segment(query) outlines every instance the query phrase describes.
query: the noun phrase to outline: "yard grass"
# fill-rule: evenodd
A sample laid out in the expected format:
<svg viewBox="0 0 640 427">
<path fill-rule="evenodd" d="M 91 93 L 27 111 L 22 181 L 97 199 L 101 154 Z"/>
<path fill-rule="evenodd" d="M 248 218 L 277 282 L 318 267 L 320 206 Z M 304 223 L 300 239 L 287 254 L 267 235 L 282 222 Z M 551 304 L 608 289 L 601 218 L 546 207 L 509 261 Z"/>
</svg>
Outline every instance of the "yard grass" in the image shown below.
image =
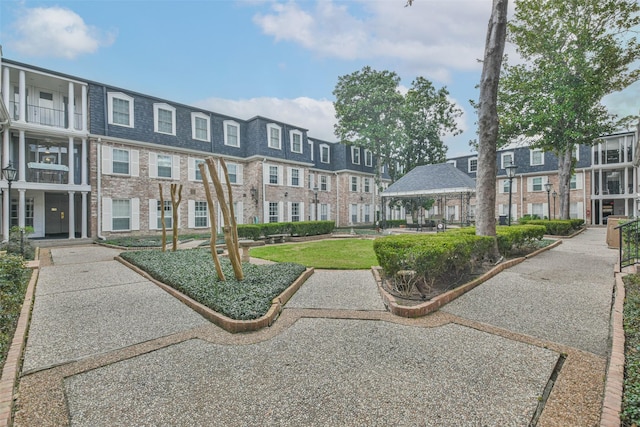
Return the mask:
<svg viewBox="0 0 640 427">
<path fill-rule="evenodd" d="M 299 243 L 271 245 L 252 248 L 249 253 L 253 257 L 279 262 L 294 262 L 305 266 L 321 269 L 348 270 L 357 270 L 368 269 L 379 264 L 373 249 L 373 240 L 369 239 L 331 239 Z"/>
</svg>

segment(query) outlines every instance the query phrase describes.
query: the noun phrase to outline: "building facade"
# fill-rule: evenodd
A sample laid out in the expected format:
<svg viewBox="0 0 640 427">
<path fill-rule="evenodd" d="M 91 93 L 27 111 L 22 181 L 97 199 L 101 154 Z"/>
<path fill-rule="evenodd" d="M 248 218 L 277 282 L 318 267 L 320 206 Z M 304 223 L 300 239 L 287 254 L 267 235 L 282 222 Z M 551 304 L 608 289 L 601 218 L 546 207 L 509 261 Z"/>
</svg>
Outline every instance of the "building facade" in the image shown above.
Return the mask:
<svg viewBox="0 0 640 427">
<path fill-rule="evenodd" d="M 33 237 L 103 238 L 115 235 L 158 233 L 163 215 L 169 228 L 173 228 L 170 185 L 183 185 L 177 225 L 182 232 L 206 231 L 211 227 L 200 165 L 213 156 L 220 174 L 220 159 L 224 159 L 228 169 L 236 218 L 239 224 L 311 220 L 335 220 L 337 227 L 372 225 L 381 218 L 380 188 L 375 184 L 376 160 L 369 150 L 313 138 L 306 129 L 260 115 L 246 120 L 0 58 L 0 124 L 2 145 L 0 152 L 2 169 L 11 166 L 17 170 L 16 179 L 10 183 L 3 176 L 0 185 L 2 190 L 1 231 L 5 241 L 12 226 L 33 227 Z M 585 219 L 588 224 L 604 224 L 608 215 L 636 215 L 638 211 L 637 131 L 605 136 L 594 147 L 582 146 L 575 151 L 576 167 L 571 183 L 571 216 Z M 558 216 L 559 200 L 551 196 L 557 191 L 557 160 L 553 154 L 524 147 L 510 147 L 497 152 L 497 215 L 508 215 L 509 181 L 504 167 L 512 161 L 518 168 L 512 183 L 511 217 L 516 220 L 524 215 Z M 473 218 L 475 198 L 464 201 L 439 200 L 431 210 L 453 222 Z M 460 170 L 475 178 L 478 157 L 471 155 L 448 159 Z M 385 207 L 385 218 L 401 219 L 405 217 L 401 208 Z M 382 190 L 391 182 L 383 175 Z M 547 193 L 545 184 L 550 182 L 552 189 Z"/>
</svg>

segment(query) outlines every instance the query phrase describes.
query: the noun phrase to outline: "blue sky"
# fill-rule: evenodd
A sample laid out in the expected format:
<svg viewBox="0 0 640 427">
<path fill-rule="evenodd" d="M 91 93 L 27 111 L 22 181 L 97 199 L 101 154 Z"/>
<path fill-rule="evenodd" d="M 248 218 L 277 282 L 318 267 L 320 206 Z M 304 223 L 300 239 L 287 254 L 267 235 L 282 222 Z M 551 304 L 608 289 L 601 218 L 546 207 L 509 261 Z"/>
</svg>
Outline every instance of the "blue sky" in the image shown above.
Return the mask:
<svg viewBox="0 0 640 427">
<path fill-rule="evenodd" d="M 431 80 L 436 87 L 446 86 L 452 98 L 466 114 L 459 120 L 462 135 L 444 137 L 451 157 L 469 153 L 468 141 L 475 137 L 475 117 L 468 100 L 477 98 L 476 86 L 481 70 L 477 60 L 482 57 L 491 0 L 416 0 L 413 7 L 404 7 L 405 0 L 285 0 L 233 0 L 27 1 L 1 0 L 0 5 L 0 39 L 4 57 L 84 78 L 246 119 L 259 114 L 309 129 L 309 136 L 334 141 L 333 130 L 334 117 L 332 92 L 339 76 L 351 73 L 369 65 L 376 69 L 395 71 L 407 88 L 418 75 Z M 640 82 L 622 92 L 604 99 L 611 112 L 622 115 L 639 114 Z"/>
</svg>

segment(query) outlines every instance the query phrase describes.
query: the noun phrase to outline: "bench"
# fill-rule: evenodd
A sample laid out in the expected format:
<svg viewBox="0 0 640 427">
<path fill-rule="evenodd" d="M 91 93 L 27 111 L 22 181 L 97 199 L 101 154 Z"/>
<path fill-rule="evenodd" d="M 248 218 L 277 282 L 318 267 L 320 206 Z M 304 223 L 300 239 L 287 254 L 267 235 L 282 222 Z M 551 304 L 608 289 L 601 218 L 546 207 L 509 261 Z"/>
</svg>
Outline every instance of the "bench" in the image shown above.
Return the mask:
<svg viewBox="0 0 640 427">
<path fill-rule="evenodd" d="M 239 240 L 238 243 L 240 247 L 241 257 L 241 262 L 250 262 L 250 254 L 249 252 L 251 247 L 259 246 L 263 246 L 265 244 L 263 241 L 245 240 Z"/>
<path fill-rule="evenodd" d="M 285 243 L 286 239 L 289 235 L 290 234 L 271 234 L 273 235 L 266 236 L 265 239 L 266 242 L 273 244 L 277 242 L 280 243 Z"/>
</svg>

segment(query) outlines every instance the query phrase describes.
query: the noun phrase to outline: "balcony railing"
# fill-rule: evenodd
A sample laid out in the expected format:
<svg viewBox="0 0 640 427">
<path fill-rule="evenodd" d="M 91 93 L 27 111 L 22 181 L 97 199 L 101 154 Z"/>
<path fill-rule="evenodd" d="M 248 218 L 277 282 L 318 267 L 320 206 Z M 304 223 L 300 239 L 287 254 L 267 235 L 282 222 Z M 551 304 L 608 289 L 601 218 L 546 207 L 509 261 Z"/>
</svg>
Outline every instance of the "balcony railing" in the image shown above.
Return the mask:
<svg viewBox="0 0 640 427">
<path fill-rule="evenodd" d="M 26 115 L 26 122 L 55 127 L 60 128 L 69 128 L 68 113 L 63 110 L 49 108 L 32 105 L 27 104 Z M 15 102 L 10 102 L 10 108 L 12 112 L 13 120 L 18 120 L 19 116 L 19 103 Z M 81 130 L 82 114 L 78 113 L 74 113 L 74 120 L 73 129 L 77 130 Z"/>
</svg>

